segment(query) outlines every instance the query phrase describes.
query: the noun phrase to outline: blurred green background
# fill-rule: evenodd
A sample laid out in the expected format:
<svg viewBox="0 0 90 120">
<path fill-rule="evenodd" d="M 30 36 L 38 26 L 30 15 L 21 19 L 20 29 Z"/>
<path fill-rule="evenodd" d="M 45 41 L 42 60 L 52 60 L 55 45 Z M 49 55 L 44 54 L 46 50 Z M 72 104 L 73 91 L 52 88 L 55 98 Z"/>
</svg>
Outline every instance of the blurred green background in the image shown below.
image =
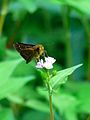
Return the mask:
<svg viewBox="0 0 90 120">
<path fill-rule="evenodd" d="M 55 120 L 90 120 L 90 78 L 90 0 L 0 0 L 0 120 L 49 120 L 49 110 L 48 95 L 46 91 L 42 89 L 43 87 L 43 78 L 39 70 L 36 70 L 34 60 L 27 65 L 25 62 L 17 52 L 13 46 L 13 43 L 18 42 L 28 43 L 33 44 L 42 44 L 48 52 L 48 55 L 54 57 L 56 61 L 54 68 L 55 70 L 59 70 L 67 68 L 77 64 L 83 63 L 83 66 L 76 71 L 74 73 L 69 79 L 67 83 L 59 88 L 57 92 L 53 96 L 53 103 L 55 118 Z"/>
</svg>

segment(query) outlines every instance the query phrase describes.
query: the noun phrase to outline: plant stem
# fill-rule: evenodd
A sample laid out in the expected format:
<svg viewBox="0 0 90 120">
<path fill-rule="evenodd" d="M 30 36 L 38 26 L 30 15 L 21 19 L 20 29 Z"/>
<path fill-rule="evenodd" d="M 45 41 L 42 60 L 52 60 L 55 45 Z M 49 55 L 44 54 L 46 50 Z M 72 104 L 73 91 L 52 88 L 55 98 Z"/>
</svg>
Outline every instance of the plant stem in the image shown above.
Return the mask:
<svg viewBox="0 0 90 120">
<path fill-rule="evenodd" d="M 3 0 L 1 12 L 0 19 L 0 37 L 2 34 L 2 32 L 5 19 L 7 14 L 7 10 L 8 6 L 7 7 L 8 3 L 7 5 L 8 1 L 7 0 Z"/>
<path fill-rule="evenodd" d="M 52 90 L 49 84 L 50 79 L 50 75 L 48 70 L 47 73 L 47 78 L 48 76 L 47 82 L 48 92 L 49 96 L 49 100 L 50 112 L 50 120 L 54 120 L 53 105 L 52 104 Z"/>
<path fill-rule="evenodd" d="M 86 33 L 88 46 L 87 45 L 88 49 L 88 68 L 87 75 L 87 79 L 90 80 L 90 24 L 88 18 L 84 17 L 81 19 L 84 27 L 85 33 Z"/>
<path fill-rule="evenodd" d="M 53 120 L 54 120 L 54 116 L 52 103 L 52 96 L 49 84 L 48 85 L 48 90 L 49 96 L 49 100 L 50 112 L 50 119 Z"/>
<path fill-rule="evenodd" d="M 50 104 L 49 102 L 50 106 L 50 116 L 51 120 L 54 120 L 54 117 L 52 105 L 52 95 L 49 95 L 49 100 Z"/>
<path fill-rule="evenodd" d="M 71 43 L 71 39 L 70 26 L 70 16 L 69 18 L 70 12 L 69 7 L 65 6 L 63 7 L 62 8 L 62 17 L 63 25 L 65 33 L 66 49 L 66 58 L 67 62 L 66 60 L 67 64 L 66 62 L 67 67 L 70 67 L 72 64 L 72 54 Z"/>
</svg>

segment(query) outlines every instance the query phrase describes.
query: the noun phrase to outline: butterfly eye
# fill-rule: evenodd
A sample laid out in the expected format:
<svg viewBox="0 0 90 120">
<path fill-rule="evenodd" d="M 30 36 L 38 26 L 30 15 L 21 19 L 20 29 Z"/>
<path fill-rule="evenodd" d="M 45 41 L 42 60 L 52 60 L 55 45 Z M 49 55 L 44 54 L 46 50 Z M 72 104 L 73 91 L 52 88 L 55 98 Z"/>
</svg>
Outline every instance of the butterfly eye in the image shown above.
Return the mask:
<svg viewBox="0 0 90 120">
<path fill-rule="evenodd" d="M 36 50 L 38 53 L 40 50 L 39 46 Z"/>
</svg>

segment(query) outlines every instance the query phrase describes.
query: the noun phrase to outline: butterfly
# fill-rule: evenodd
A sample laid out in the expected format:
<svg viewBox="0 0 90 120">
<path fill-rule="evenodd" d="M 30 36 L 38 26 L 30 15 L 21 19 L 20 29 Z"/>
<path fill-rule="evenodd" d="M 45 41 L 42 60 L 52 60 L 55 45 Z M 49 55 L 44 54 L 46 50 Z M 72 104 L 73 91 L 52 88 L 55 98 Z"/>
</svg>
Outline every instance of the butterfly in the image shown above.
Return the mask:
<svg viewBox="0 0 90 120">
<path fill-rule="evenodd" d="M 26 63 L 28 63 L 33 59 L 35 59 L 37 63 L 41 58 L 42 58 L 46 57 L 44 56 L 47 55 L 45 49 L 44 51 L 44 46 L 41 44 L 34 45 L 32 44 L 19 43 L 20 42 L 14 44 L 14 46 L 15 48 L 26 61 Z"/>
</svg>

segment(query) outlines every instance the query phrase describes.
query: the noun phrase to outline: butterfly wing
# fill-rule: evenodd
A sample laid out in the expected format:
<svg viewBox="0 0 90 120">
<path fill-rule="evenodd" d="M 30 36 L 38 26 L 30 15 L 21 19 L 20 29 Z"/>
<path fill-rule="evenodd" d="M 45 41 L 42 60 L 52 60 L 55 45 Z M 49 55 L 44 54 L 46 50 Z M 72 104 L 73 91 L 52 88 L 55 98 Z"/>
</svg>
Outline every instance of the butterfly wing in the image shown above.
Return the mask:
<svg viewBox="0 0 90 120">
<path fill-rule="evenodd" d="M 29 63 L 32 59 L 34 56 L 34 51 L 33 46 L 36 46 L 34 45 L 21 43 L 18 43 L 14 44 L 14 45 L 16 49 L 20 54 L 26 61 L 26 63 Z"/>
<path fill-rule="evenodd" d="M 35 46 L 34 44 L 28 44 L 17 42 L 19 43 L 15 43 L 15 44 L 20 46 L 22 49 L 29 48 Z"/>
</svg>

